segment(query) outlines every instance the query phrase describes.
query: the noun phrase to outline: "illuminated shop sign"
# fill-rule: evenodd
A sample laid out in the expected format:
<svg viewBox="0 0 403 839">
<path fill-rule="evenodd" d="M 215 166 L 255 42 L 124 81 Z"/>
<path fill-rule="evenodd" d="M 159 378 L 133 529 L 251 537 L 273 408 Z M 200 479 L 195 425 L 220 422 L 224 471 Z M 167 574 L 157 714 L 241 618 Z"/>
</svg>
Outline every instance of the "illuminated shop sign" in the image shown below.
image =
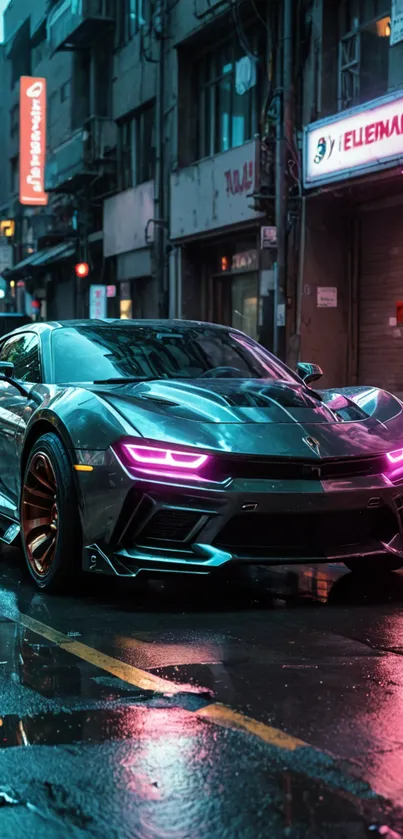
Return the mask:
<svg viewBox="0 0 403 839">
<path fill-rule="evenodd" d="M 35 206 L 47 205 L 48 197 L 44 189 L 44 178 L 46 147 L 46 79 L 23 76 L 20 80 L 20 194 L 19 199 L 21 204 Z"/>
<path fill-rule="evenodd" d="M 403 163 L 403 95 L 375 100 L 365 107 L 361 106 L 344 113 L 336 119 L 333 117 L 310 125 L 305 129 L 304 152 L 304 184 L 307 188 L 360 175 Z"/>
</svg>

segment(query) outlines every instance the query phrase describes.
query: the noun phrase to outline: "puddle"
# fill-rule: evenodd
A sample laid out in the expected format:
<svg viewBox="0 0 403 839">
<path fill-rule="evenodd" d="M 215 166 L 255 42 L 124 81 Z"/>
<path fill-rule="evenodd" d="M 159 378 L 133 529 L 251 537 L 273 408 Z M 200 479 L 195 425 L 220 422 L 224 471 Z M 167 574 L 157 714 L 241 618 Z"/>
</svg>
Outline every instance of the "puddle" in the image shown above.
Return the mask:
<svg viewBox="0 0 403 839">
<path fill-rule="evenodd" d="M 49 713 L 33 717 L 20 718 L 16 715 L 7 715 L 2 719 L 0 729 L 0 749 L 19 746 L 24 747 L 35 745 L 45 745 L 56 746 L 82 742 L 91 743 L 100 743 L 112 740 L 129 738 L 133 736 L 133 715 L 130 707 L 121 709 L 98 709 L 90 711 L 86 710 L 53 714 Z"/>
</svg>

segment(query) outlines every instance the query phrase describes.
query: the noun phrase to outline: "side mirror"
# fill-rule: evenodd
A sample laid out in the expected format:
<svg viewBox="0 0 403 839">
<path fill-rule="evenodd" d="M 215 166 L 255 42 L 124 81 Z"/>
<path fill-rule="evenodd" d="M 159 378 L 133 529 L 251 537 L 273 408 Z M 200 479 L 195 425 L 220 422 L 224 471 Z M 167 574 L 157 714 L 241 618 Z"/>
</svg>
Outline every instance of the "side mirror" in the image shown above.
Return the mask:
<svg viewBox="0 0 403 839">
<path fill-rule="evenodd" d="M 13 378 L 14 372 L 14 364 L 10 362 L 0 362 L 0 380 L 3 380 L 7 378 Z"/>
<path fill-rule="evenodd" d="M 305 363 L 301 362 L 297 364 L 297 373 L 306 385 L 318 380 L 323 376 L 323 372 L 319 365 L 311 363 Z"/>
</svg>

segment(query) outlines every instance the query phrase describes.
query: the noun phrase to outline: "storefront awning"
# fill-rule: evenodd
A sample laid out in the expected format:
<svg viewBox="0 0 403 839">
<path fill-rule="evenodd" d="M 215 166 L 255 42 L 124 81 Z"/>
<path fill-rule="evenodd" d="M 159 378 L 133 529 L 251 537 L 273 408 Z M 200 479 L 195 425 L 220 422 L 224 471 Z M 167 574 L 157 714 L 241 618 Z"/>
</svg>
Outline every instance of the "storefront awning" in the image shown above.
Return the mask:
<svg viewBox="0 0 403 839">
<path fill-rule="evenodd" d="M 11 279 L 29 274 L 30 268 L 34 271 L 40 270 L 47 266 L 67 259 L 75 255 L 75 245 L 71 243 L 64 243 L 52 247 L 37 251 L 11 268 L 7 272 L 7 279 Z"/>
</svg>

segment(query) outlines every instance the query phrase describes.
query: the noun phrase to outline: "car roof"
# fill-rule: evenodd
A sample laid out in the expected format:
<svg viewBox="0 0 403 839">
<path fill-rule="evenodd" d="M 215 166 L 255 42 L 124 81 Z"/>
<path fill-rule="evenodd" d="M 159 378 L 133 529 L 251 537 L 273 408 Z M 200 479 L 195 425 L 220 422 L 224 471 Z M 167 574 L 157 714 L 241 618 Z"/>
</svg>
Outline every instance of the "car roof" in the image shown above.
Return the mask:
<svg viewBox="0 0 403 839">
<path fill-rule="evenodd" d="M 77 329 L 90 326 L 105 327 L 143 327 L 160 328 L 167 327 L 172 328 L 187 327 L 207 327 L 219 330 L 231 329 L 234 333 L 240 331 L 223 325 L 195 320 L 171 319 L 138 319 L 134 320 L 110 319 L 81 319 L 79 320 L 53 321 L 26 324 L 13 330 L 11 334 L 18 334 L 19 332 L 34 331 L 40 333 L 46 331 L 51 331 L 62 328 L 70 328 Z"/>
</svg>

